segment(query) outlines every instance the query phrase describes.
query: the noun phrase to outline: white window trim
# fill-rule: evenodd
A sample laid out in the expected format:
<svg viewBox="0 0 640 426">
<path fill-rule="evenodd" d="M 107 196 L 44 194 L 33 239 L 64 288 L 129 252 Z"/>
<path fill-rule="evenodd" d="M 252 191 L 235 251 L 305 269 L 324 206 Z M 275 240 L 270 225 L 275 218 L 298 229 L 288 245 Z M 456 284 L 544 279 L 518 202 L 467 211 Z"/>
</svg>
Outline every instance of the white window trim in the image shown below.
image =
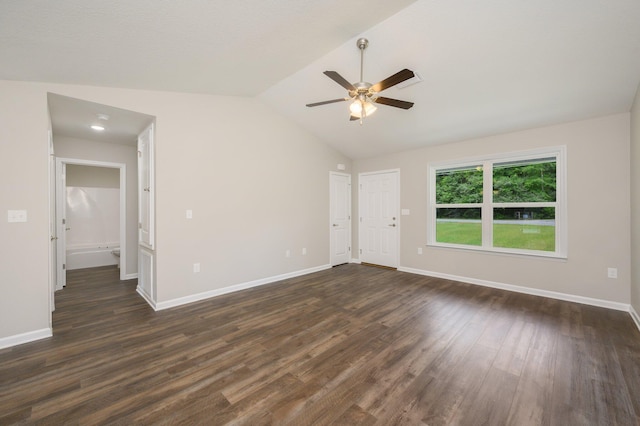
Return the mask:
<svg viewBox="0 0 640 426">
<path fill-rule="evenodd" d="M 566 145 L 532 150 L 504 153 L 431 163 L 429 164 L 428 203 L 427 246 L 440 247 L 478 251 L 566 259 L 568 255 L 568 226 L 566 185 L 567 179 Z M 529 207 L 556 207 L 555 252 L 549 252 L 520 249 L 493 247 L 493 208 L 508 207 L 513 207 L 515 203 L 492 203 L 493 185 L 492 164 L 509 161 L 520 161 L 541 158 L 556 157 L 556 202 L 517 203 L 518 206 Z M 481 208 L 483 212 L 482 227 L 482 246 L 442 243 L 436 241 L 436 209 L 445 205 L 436 205 L 435 194 L 436 172 L 441 169 L 475 166 L 482 165 L 484 173 L 483 184 L 483 203 L 459 204 L 446 204 L 449 208 L 470 207 Z"/>
</svg>

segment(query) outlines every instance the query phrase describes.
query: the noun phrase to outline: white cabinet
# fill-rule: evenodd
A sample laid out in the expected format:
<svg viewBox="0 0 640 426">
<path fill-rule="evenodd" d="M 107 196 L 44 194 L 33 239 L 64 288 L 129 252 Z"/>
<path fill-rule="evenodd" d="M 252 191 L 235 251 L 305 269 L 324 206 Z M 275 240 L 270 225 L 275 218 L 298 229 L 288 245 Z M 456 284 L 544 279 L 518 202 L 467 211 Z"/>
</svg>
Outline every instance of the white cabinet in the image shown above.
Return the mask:
<svg viewBox="0 0 640 426">
<path fill-rule="evenodd" d="M 138 136 L 138 245 L 138 293 L 142 295 L 151 306 L 155 308 L 157 298 L 155 282 L 155 189 L 154 166 L 154 125 L 152 124 Z"/>
<path fill-rule="evenodd" d="M 154 125 L 152 124 L 138 136 L 138 169 L 139 205 L 138 214 L 139 244 L 154 251 L 155 247 L 154 229 L 155 225 L 154 221 L 155 215 L 154 209 L 155 203 L 154 154 Z"/>
<path fill-rule="evenodd" d="M 155 257 L 152 252 L 140 246 L 138 253 L 138 291 L 151 305 L 155 307 L 156 300 L 155 281 L 155 268 L 154 261 Z"/>
</svg>

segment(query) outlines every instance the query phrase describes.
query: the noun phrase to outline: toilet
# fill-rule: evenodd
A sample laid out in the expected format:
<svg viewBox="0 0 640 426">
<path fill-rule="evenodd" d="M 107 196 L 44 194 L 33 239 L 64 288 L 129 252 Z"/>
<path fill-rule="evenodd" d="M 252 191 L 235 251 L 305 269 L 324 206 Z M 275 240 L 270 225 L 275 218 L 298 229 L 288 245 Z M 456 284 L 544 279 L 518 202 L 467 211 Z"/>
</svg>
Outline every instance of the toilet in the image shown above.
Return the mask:
<svg viewBox="0 0 640 426">
<path fill-rule="evenodd" d="M 111 251 L 111 252 L 114 256 L 118 257 L 118 268 L 120 268 L 120 248 L 116 248 Z"/>
</svg>

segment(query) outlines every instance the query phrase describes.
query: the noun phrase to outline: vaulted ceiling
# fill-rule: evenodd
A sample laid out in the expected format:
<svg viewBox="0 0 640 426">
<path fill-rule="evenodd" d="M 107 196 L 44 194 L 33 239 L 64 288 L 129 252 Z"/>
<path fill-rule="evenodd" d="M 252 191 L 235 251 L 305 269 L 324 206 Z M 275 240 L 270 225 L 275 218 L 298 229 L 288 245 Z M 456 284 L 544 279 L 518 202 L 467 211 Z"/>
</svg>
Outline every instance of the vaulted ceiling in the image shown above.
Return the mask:
<svg viewBox="0 0 640 426">
<path fill-rule="evenodd" d="M 628 111 L 640 79 L 640 2 L 636 0 L 394 0 L 304 0 L 222 1 L 182 0 L 178 2 L 139 0 L 124 2 L 89 2 L 82 0 L 3 0 L 0 5 L 0 79 L 38 81 L 257 97 L 351 158 L 362 158 L 436 144 Z M 364 80 L 374 83 L 406 67 L 420 74 L 422 82 L 401 89 L 394 87 L 384 92 L 385 96 L 416 102 L 410 111 L 382 106 L 362 124 L 348 121 L 348 103 L 336 103 L 308 109 L 304 104 L 346 96 L 345 90 L 321 72 L 334 69 L 351 82 L 359 81 L 360 58 L 355 39 L 365 37 L 371 41 L 364 58 Z"/>
</svg>

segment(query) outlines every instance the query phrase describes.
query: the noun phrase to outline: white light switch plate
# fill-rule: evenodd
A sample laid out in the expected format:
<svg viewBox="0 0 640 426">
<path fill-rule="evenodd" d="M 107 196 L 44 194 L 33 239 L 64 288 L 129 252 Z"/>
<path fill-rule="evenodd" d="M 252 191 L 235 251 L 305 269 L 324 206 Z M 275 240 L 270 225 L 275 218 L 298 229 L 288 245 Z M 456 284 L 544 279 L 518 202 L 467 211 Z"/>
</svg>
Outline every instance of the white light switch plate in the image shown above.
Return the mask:
<svg viewBox="0 0 640 426">
<path fill-rule="evenodd" d="M 21 222 L 27 222 L 27 211 L 25 210 L 8 210 L 8 222 L 12 223 Z"/>
<path fill-rule="evenodd" d="M 401 209 L 401 215 L 406 216 L 406 215 L 410 215 L 410 209 Z"/>
</svg>

